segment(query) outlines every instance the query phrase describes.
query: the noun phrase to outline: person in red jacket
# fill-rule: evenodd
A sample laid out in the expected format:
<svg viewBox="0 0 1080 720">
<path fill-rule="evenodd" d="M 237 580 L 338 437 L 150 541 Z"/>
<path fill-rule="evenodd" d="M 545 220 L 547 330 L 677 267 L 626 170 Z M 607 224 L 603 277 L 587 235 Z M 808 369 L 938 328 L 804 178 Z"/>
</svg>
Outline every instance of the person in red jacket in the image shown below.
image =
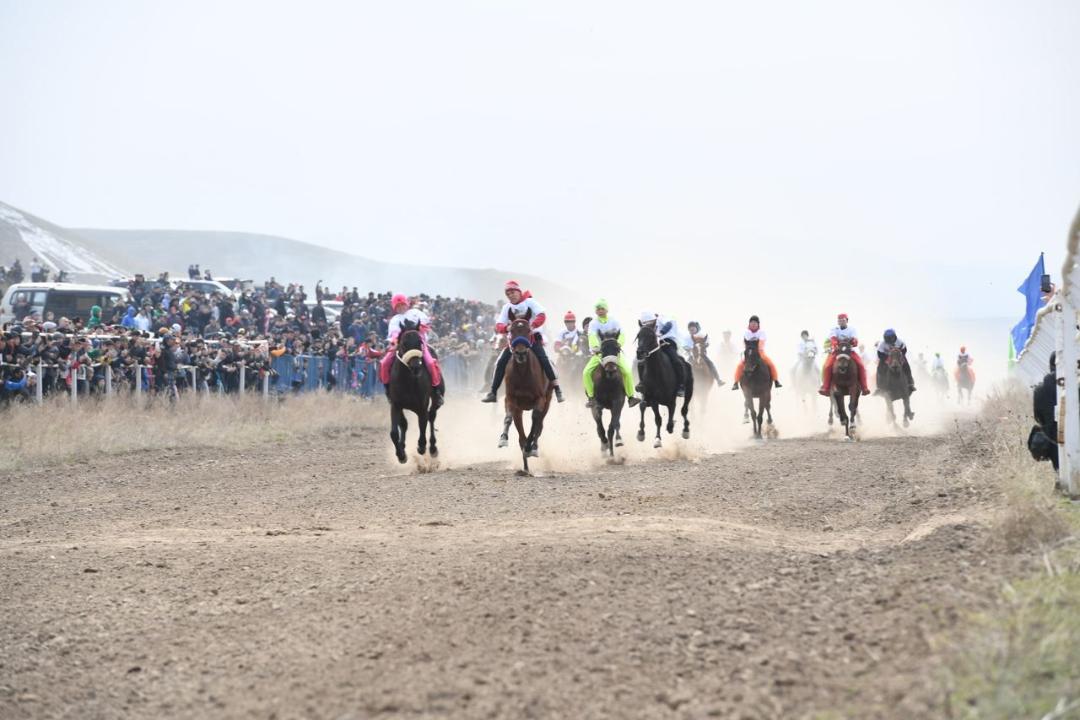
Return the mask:
<svg viewBox="0 0 1080 720">
<path fill-rule="evenodd" d="M 856 350 L 858 343 L 856 330 L 848 325 L 849 319 L 846 313 L 840 313 L 838 317 L 838 324 L 829 332 L 830 352 L 823 369 L 823 383 L 819 391 L 820 395 L 828 396 L 830 388 L 833 366 L 836 356 L 836 352 L 841 342 L 848 343 L 852 351 L 849 355 L 856 365 L 861 388 L 861 394 L 867 396 L 870 392 L 868 386 L 865 366 L 859 354 Z"/>
<path fill-rule="evenodd" d="M 531 310 L 532 344 L 531 349 L 536 355 L 546 376 L 553 385 L 558 402 L 564 402 L 564 397 L 556 374 L 543 346 L 543 338 L 539 331 L 546 321 L 546 314 L 544 309 L 527 291 L 523 292 L 518 282 L 510 279 L 505 286 L 505 292 L 508 302 L 504 305 L 496 325 L 496 333 L 506 335 L 509 329 L 511 311 L 516 316 L 521 316 Z M 504 377 L 511 354 L 510 348 L 506 347 L 500 356 L 496 365 L 490 392 L 482 398 L 482 402 L 489 403 L 496 402 L 498 389 Z"/>
</svg>

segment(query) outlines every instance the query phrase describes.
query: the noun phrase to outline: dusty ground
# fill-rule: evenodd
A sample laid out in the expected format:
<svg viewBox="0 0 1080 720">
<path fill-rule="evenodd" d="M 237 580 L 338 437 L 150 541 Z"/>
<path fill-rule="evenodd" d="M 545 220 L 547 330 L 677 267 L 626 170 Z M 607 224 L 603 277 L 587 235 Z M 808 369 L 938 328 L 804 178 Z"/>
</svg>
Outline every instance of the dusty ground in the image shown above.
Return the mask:
<svg viewBox="0 0 1080 720">
<path fill-rule="evenodd" d="M 965 471 L 970 459 L 954 436 L 881 438 L 848 445 L 825 439 L 780 440 L 734 453 L 548 473 L 540 478 L 514 479 L 510 459 L 406 475 L 389 463 L 383 430 L 342 434 L 323 443 L 290 442 L 260 451 L 184 451 L 111 457 L 60 468 L 22 472 L 0 479 L 0 718 L 216 717 L 265 718 L 467 717 L 472 718 L 943 717 L 935 644 L 967 610 L 987 602 L 1023 560 L 990 548 L 985 518 L 996 497 Z"/>
</svg>

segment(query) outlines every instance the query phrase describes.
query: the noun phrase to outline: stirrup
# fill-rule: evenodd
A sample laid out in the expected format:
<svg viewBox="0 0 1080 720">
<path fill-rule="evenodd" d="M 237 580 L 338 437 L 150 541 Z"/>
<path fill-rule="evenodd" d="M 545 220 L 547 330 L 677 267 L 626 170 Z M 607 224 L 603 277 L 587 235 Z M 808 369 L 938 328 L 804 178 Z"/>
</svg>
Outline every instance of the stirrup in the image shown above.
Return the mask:
<svg viewBox="0 0 1080 720">
<path fill-rule="evenodd" d="M 636 396 L 628 396 L 628 406 L 632 408 L 639 404 L 642 400 Z"/>
</svg>

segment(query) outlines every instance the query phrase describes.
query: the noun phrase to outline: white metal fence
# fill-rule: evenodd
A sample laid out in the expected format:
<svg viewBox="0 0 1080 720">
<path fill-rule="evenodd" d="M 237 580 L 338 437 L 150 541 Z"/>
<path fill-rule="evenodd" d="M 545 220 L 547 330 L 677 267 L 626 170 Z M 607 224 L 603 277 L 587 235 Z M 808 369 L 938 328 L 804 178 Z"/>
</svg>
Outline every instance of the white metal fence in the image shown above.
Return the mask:
<svg viewBox="0 0 1080 720">
<path fill-rule="evenodd" d="M 1065 261 L 1061 273 L 1061 283 L 1045 307 L 1039 311 L 1034 329 L 1018 357 L 1017 372 L 1027 384 L 1037 384 L 1049 371 L 1050 354 L 1056 352 L 1056 364 L 1058 395 L 1057 407 L 1059 455 L 1059 476 L 1069 495 L 1074 497 L 1080 494 L 1080 384 L 1077 377 L 1080 372 L 1080 336 L 1078 332 L 1078 312 L 1080 308 L 1080 211 L 1078 211 L 1068 235 Z"/>
</svg>

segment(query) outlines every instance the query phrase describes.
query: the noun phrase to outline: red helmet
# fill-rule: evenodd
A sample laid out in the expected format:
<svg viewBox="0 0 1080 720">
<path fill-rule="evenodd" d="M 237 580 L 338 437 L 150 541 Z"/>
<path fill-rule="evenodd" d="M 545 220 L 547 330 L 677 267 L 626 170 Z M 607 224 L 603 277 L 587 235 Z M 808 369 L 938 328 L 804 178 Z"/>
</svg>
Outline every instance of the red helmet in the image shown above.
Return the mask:
<svg viewBox="0 0 1080 720">
<path fill-rule="evenodd" d="M 571 311 L 567 311 L 564 317 L 564 322 L 576 322 L 576 315 Z"/>
<path fill-rule="evenodd" d="M 399 305 L 403 304 L 408 306 L 410 303 L 408 299 L 404 294 L 399 293 L 394 295 L 391 300 L 391 305 L 392 309 L 396 309 Z"/>
<path fill-rule="evenodd" d="M 510 279 L 506 282 L 504 288 L 504 292 L 512 290 L 522 291 L 518 281 Z"/>
<path fill-rule="evenodd" d="M 840 313 L 837 318 L 839 322 L 839 320 L 847 320 L 849 319 L 847 314 L 845 313 Z"/>
<path fill-rule="evenodd" d="M 966 346 L 961 346 L 960 348 L 960 352 L 962 353 L 966 352 Z"/>
</svg>

